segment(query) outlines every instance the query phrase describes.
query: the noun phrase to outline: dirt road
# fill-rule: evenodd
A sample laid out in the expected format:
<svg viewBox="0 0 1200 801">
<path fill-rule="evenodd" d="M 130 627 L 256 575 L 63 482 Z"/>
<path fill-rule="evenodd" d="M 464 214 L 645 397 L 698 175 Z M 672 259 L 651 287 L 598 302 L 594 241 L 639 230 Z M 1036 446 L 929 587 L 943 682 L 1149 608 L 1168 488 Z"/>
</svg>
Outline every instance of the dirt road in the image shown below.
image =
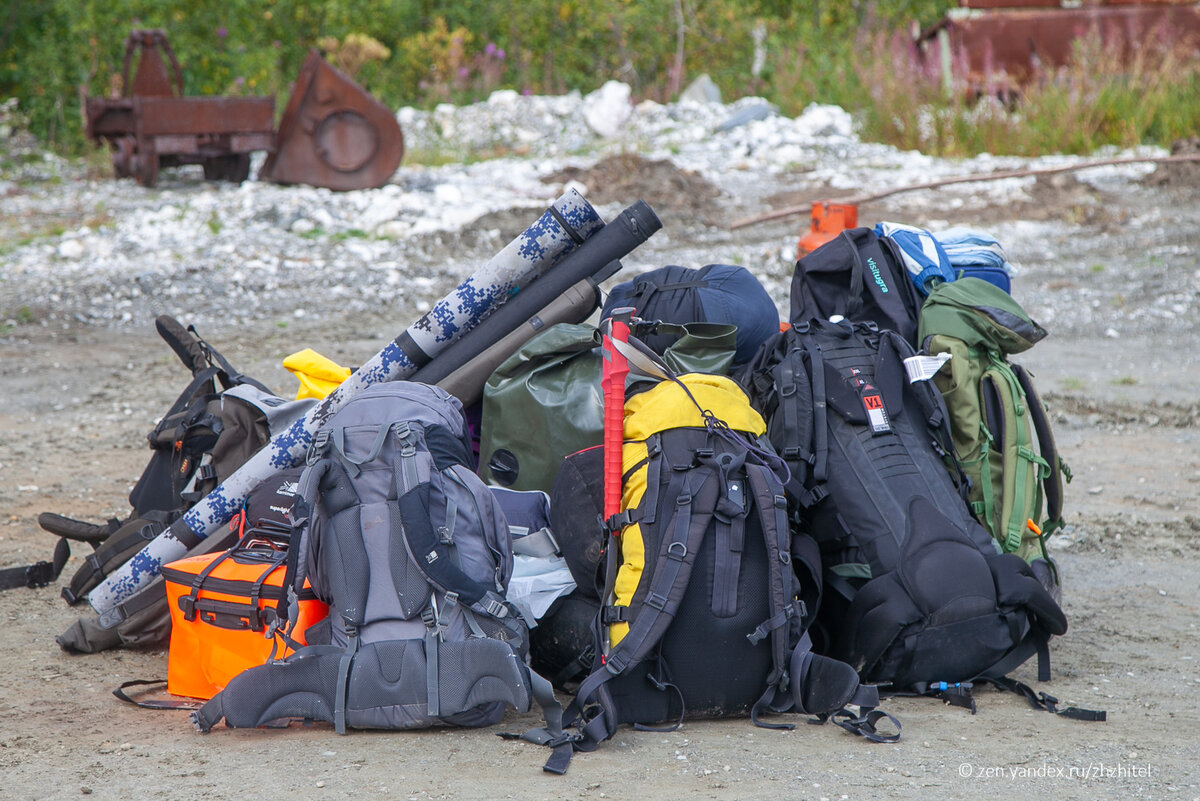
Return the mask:
<svg viewBox="0 0 1200 801">
<path fill-rule="evenodd" d="M 1033 369 L 1054 413 L 1059 446 L 1076 473 L 1067 495 L 1069 529 L 1052 543 L 1065 577 L 1064 602 L 1071 630 L 1051 644 L 1054 680 L 1040 688 L 1070 705 L 1108 710 L 1107 723 L 1083 723 L 1033 711 L 1017 696 L 981 691 L 977 716 L 930 700 L 896 699 L 886 705 L 905 726 L 899 744 L 874 746 L 836 728 L 799 725 L 790 733 L 756 729 L 747 721 L 689 723 L 671 734 L 623 730 L 599 752 L 580 755 L 564 778 L 541 773 L 542 750 L 494 736 L 534 725 L 537 717 L 512 715 L 495 730 L 335 734 L 325 725 L 277 730 L 193 732 L 182 713 L 143 711 L 115 701 L 110 692 L 124 680 L 165 676 L 165 651 L 68 656 L 53 641 L 82 611 L 64 606 L 56 587 L 0 593 L 0 799 L 28 799 L 458 798 L 471 799 L 753 799 L 1200 798 L 1200 631 L 1200 503 L 1200 355 L 1199 187 L 1196 181 L 1135 182 L 1114 192 L 1070 179 L 1033 186 L 1030 205 L 995 206 L 961 188 L 952 212 L 934 196 L 899 196 L 859 211 L 862 220 L 894 219 L 921 225 L 974 224 L 998 235 L 1021 270 L 1013 293 L 1052 335 L 1019 360 Z M 51 511 L 99 521 L 127 512 L 126 494 L 145 463 L 144 435 L 184 383 L 181 368 L 146 318 L 113 328 L 23 319 L 0 336 L 0 565 L 48 557 L 54 540 L 36 527 L 37 513 Z M 382 309 L 373 319 L 330 312 L 280 323 L 271 320 L 201 331 L 242 369 L 289 394 L 296 385 L 278 364 L 284 355 L 307 345 L 349 365 L 368 356 L 417 315 L 408 307 Z M 805 221 L 789 220 L 731 232 L 681 212 L 665 197 L 656 206 L 666 227 L 628 262 L 626 272 L 667 263 L 741 262 L 757 270 L 785 310 L 790 264 L 784 257 Z M 763 208 L 763 198 L 706 198 L 706 219 L 732 219 Z M 1016 677 L 1035 684 L 1034 669 L 1025 665 Z"/>
</svg>

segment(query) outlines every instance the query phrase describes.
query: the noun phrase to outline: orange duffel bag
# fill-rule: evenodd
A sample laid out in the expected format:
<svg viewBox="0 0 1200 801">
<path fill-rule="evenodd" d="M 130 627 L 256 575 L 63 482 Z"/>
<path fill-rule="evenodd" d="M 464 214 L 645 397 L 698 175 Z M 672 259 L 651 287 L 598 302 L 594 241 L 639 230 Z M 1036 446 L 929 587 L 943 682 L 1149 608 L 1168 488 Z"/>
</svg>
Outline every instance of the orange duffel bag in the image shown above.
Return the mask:
<svg viewBox="0 0 1200 801">
<path fill-rule="evenodd" d="M 287 550 L 258 539 L 246 548 L 248 538 L 243 538 L 238 545 L 228 551 L 191 557 L 169 563 L 163 569 L 172 622 L 168 661 L 167 689 L 170 694 L 208 699 L 223 689 L 230 679 L 248 668 L 265 663 L 273 655 L 280 659 L 293 651 L 280 633 L 267 636 L 283 591 Z M 329 607 L 317 599 L 306 581 L 299 595 L 299 613 L 287 636 L 298 645 L 305 645 L 307 629 L 327 617 Z"/>
</svg>

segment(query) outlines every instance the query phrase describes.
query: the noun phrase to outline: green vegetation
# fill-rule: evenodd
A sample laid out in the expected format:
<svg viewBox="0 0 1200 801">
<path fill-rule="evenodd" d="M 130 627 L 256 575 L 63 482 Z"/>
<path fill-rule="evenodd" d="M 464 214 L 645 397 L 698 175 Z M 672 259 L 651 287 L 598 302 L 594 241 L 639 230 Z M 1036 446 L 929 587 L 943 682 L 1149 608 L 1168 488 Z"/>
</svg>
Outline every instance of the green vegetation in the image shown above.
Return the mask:
<svg viewBox="0 0 1200 801">
<path fill-rule="evenodd" d="M 22 306 L 8 314 L 0 314 L 0 335 L 6 335 L 12 332 L 16 326 L 27 325 L 35 322 L 36 317 L 32 309 L 27 306 Z"/>
<path fill-rule="evenodd" d="M 1130 63 L 1121 62 L 1117 54 L 1120 48 L 1093 35 L 1076 40 L 1071 62 L 1059 70 L 1042 73 L 1020 90 L 995 87 L 979 96 L 978 88 L 958 84 L 948 94 L 911 54 L 911 49 L 890 38 L 892 58 L 877 60 L 863 67 L 863 84 L 869 86 L 872 102 L 863 108 L 865 136 L 902 147 L 940 155 L 968 155 L 978 153 L 1029 155 L 1048 152 L 1089 153 L 1104 145 L 1128 147 L 1143 143 L 1167 145 L 1200 129 L 1200 66 L 1193 43 L 1172 40 L 1169 35 L 1158 31 L 1157 38 L 1148 38 Z M 886 49 L 885 39 L 876 37 L 874 46 L 879 52 Z"/>
<path fill-rule="evenodd" d="M 186 94 L 274 94 L 280 112 L 309 47 L 316 47 L 390 107 L 478 101 L 499 87 L 540 94 L 591 90 L 610 78 L 631 84 L 636 99 L 672 100 L 695 76 L 707 71 L 727 98 L 762 95 L 793 116 L 812 102 L 835 103 L 856 114 L 865 138 L 942 155 L 1089 152 L 1102 145 L 1165 144 L 1200 129 L 1200 61 L 1166 35 L 1149 36 L 1131 66 L 1117 64 L 1111 44 L 1081 41 L 1075 63 L 1022 89 L 1019 99 L 963 86 L 944 88 L 942 77 L 920 61 L 911 41 L 912 25 L 928 26 L 954 4 L 951 0 L 815 0 L 802 4 L 773 0 L 464 0 L 450 4 L 418 0 L 233 0 L 198 4 L 192 0 L 19 0 L 0 16 L 0 98 L 16 96 L 35 136 L 59 152 L 84 152 L 80 96 L 119 94 L 125 36 L 134 28 L 164 28 L 181 63 Z M 427 154 L 431 163 L 451 154 Z"/>
</svg>

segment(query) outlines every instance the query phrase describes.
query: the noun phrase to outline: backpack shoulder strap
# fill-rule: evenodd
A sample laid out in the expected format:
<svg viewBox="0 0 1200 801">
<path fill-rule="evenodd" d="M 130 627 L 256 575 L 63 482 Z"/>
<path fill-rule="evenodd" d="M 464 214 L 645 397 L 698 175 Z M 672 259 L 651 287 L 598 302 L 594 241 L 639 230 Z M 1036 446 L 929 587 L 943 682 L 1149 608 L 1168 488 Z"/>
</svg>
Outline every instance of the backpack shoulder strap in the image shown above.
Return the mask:
<svg viewBox="0 0 1200 801">
<path fill-rule="evenodd" d="M 476 580 L 463 571 L 451 552 L 452 544 L 444 541 L 434 527 L 430 508 L 431 484 L 417 464 L 417 447 L 423 436 L 423 429 L 392 425 L 391 430 L 402 440 L 399 462 L 393 469 L 393 489 L 399 514 L 393 523 L 401 529 L 396 534 L 406 545 L 411 562 L 429 583 L 450 594 L 472 611 L 500 619 L 506 618 L 510 612 L 509 607 L 494 589 Z"/>
<path fill-rule="evenodd" d="M 1026 396 L 1028 409 L 1038 440 L 1040 452 L 1049 469 L 1043 480 L 1044 493 L 1046 502 L 1046 518 L 1042 534 L 1047 534 L 1063 525 L 1063 484 L 1070 481 L 1072 477 L 1070 469 L 1060 458 L 1044 407 L 1028 373 L 1021 365 L 1011 364 L 1013 372 Z"/>
<path fill-rule="evenodd" d="M 778 477 L 765 466 L 747 462 L 746 475 L 754 499 L 766 546 L 768 579 L 769 617 L 747 636 L 751 643 L 756 644 L 769 635 L 771 641 L 772 669 L 767 678 L 765 694 L 751 710 L 751 717 L 756 725 L 775 727 L 759 721 L 758 716 L 761 707 L 771 705 L 774 696 L 787 691 L 788 637 L 793 619 L 803 620 L 810 613 L 803 602 L 795 597 L 795 581 L 791 565 L 790 530 L 787 517 L 787 501 Z"/>
<path fill-rule="evenodd" d="M 687 588 L 695 558 L 712 517 L 717 483 L 709 480 L 712 470 L 693 469 L 687 473 L 682 490 L 669 520 L 659 522 L 663 536 L 660 543 L 658 557 L 637 617 L 630 625 L 629 631 L 607 656 L 606 667 L 609 673 L 616 675 L 639 663 L 658 642 L 676 613 Z"/>
</svg>

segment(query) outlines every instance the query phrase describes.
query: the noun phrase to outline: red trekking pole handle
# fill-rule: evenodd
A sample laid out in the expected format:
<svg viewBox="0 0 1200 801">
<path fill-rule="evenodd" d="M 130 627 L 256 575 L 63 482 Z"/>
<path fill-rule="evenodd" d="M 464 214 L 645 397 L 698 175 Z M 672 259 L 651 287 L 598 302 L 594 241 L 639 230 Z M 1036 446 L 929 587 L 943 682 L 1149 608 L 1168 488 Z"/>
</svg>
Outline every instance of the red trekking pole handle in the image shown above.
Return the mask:
<svg viewBox="0 0 1200 801">
<path fill-rule="evenodd" d="M 626 358 L 614 348 L 611 341 L 628 342 L 629 324 L 636 310 L 631 307 L 621 307 L 614 310 L 602 326 L 602 349 L 603 361 L 601 382 L 604 401 L 604 513 L 606 521 L 621 512 L 625 387 L 629 368 Z"/>
</svg>

